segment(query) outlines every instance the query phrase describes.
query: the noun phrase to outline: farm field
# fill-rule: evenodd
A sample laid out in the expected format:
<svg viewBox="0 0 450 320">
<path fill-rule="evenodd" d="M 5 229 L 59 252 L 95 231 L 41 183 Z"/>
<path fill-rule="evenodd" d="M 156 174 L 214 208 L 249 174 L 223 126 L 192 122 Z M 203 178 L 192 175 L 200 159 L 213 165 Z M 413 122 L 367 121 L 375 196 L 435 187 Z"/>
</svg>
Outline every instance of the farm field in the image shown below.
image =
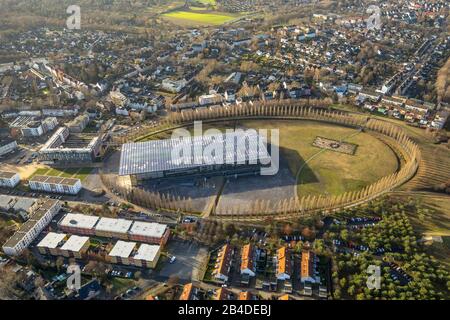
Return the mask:
<svg viewBox="0 0 450 320">
<path fill-rule="evenodd" d="M 164 13 L 163 16 L 171 21 L 175 23 L 187 24 L 210 25 L 220 25 L 235 19 L 239 16 L 224 13 L 207 11 L 206 10 L 190 11 L 178 10 L 180 11 L 175 11 Z"/>
</svg>

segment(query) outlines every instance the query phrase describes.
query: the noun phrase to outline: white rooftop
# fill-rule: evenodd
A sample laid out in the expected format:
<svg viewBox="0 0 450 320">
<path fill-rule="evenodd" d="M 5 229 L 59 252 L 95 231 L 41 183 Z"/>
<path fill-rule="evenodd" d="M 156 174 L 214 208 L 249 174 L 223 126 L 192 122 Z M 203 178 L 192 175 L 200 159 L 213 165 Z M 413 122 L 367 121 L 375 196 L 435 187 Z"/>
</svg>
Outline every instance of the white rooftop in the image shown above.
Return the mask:
<svg viewBox="0 0 450 320">
<path fill-rule="evenodd" d="M 112 256 L 124 258 L 128 258 L 136 245 L 136 242 L 131 242 L 121 241 L 119 240 L 112 249 L 109 253 L 109 256 Z"/>
<path fill-rule="evenodd" d="M 64 250 L 76 252 L 80 251 L 82 247 L 86 244 L 87 241 L 89 241 L 89 237 L 83 236 L 72 235 L 64 244 L 61 248 L 61 250 Z"/>
<path fill-rule="evenodd" d="M 154 261 L 155 258 L 161 246 L 157 245 L 141 244 L 137 252 L 133 258 L 137 260 Z"/>
<path fill-rule="evenodd" d="M 125 233 L 129 230 L 132 223 L 132 221 L 130 220 L 121 219 L 107 218 L 100 218 L 100 219 L 95 229 L 99 231 L 103 231 L 121 233 Z"/>
<path fill-rule="evenodd" d="M 162 237 L 167 227 L 167 225 L 157 223 L 153 223 L 145 222 L 135 221 L 132 226 L 130 230 L 130 234 L 134 234 L 144 236 L 154 237 L 158 238 Z"/>
<path fill-rule="evenodd" d="M 74 227 L 80 228 L 89 229 L 93 228 L 99 219 L 99 217 L 95 216 L 91 216 L 82 214 L 74 213 L 75 214 L 69 213 L 61 220 L 60 224 L 61 226 Z"/>
<path fill-rule="evenodd" d="M 39 243 L 37 246 L 39 247 L 43 247 L 52 249 L 56 248 L 61 241 L 63 241 L 66 236 L 66 234 L 57 233 L 51 232 L 49 232 Z"/>
</svg>

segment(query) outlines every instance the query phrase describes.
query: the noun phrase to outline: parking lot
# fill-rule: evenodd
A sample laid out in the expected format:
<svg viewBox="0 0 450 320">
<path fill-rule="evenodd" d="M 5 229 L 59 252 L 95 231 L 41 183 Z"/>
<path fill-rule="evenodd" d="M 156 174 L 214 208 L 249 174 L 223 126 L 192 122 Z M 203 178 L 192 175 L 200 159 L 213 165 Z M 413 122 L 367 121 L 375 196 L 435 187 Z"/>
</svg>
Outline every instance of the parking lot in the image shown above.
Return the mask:
<svg viewBox="0 0 450 320">
<path fill-rule="evenodd" d="M 186 283 L 191 281 L 193 272 L 193 269 L 200 266 L 202 262 L 200 252 L 201 246 L 195 243 L 180 241 L 182 240 L 173 240 L 167 245 L 167 250 L 170 256 L 176 256 L 175 262 L 171 263 L 167 260 L 162 267 L 157 276 L 159 278 L 163 281 L 167 280 L 171 276 L 175 276 L 179 277 L 181 283 Z"/>
</svg>

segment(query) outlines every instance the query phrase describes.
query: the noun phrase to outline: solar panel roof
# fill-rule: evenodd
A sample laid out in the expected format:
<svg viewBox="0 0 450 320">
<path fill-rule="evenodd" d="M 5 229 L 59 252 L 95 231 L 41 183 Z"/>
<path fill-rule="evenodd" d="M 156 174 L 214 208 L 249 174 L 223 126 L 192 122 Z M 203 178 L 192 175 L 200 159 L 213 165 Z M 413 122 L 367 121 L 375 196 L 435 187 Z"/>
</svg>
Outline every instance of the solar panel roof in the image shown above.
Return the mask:
<svg viewBox="0 0 450 320">
<path fill-rule="evenodd" d="M 267 150 L 265 138 L 257 133 L 255 130 L 243 131 L 242 130 L 218 135 L 208 135 L 149 141 L 145 142 L 124 144 L 122 147 L 119 171 L 119 175 L 129 175 L 194 168 L 206 165 L 239 164 L 243 164 L 247 163 L 256 164 L 259 162 L 266 164 L 270 162 L 270 155 Z"/>
</svg>

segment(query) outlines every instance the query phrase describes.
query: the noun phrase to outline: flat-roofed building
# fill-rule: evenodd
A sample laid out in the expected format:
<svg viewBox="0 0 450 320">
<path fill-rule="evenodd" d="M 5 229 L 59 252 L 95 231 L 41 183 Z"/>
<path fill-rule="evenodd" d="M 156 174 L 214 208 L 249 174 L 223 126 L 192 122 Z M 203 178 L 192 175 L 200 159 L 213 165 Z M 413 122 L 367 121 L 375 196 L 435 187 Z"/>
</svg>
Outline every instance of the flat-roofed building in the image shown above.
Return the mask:
<svg viewBox="0 0 450 320">
<path fill-rule="evenodd" d="M 79 193 L 82 188 L 81 180 L 79 179 L 67 178 L 51 176 L 43 176 L 39 175 L 33 177 L 29 179 L 29 185 L 32 190 L 56 193 L 75 195 Z"/>
<path fill-rule="evenodd" d="M 80 133 L 85 129 L 89 122 L 89 117 L 87 114 L 83 114 L 81 115 L 80 115 L 73 120 L 67 123 L 66 125 L 71 133 Z"/>
<path fill-rule="evenodd" d="M 102 140 L 100 136 L 96 136 L 87 138 L 83 136 L 72 135 L 67 127 L 60 127 L 55 132 L 47 141 L 39 151 L 39 160 L 42 161 L 54 163 L 91 163 L 100 157 Z"/>
<path fill-rule="evenodd" d="M 19 174 L 14 172 L 0 171 L 0 187 L 14 188 L 14 187 L 18 185 L 20 181 L 20 178 Z"/>
<path fill-rule="evenodd" d="M 63 233 L 59 233 L 49 232 L 37 245 L 37 247 L 40 253 L 43 254 L 60 255 L 60 251 L 59 249 L 60 245 L 64 242 L 67 237 L 67 235 Z"/>
<path fill-rule="evenodd" d="M 161 247 L 158 245 L 141 244 L 139 245 L 135 242 L 131 242 L 119 240 L 114 246 L 108 255 L 110 262 L 117 264 L 130 265 L 138 267 L 147 268 L 155 268 L 160 256 Z"/>
<path fill-rule="evenodd" d="M 163 245 L 165 245 L 168 239 L 170 234 L 170 230 L 167 225 L 156 223 L 143 222 L 139 221 L 134 221 L 129 231 L 129 240 L 136 241 L 148 243 L 153 243 Z"/>
<path fill-rule="evenodd" d="M 12 209 L 15 213 L 19 215 L 25 220 L 29 219 L 29 218 L 37 207 L 39 203 L 36 199 L 32 198 L 17 197 Z"/>
<path fill-rule="evenodd" d="M 46 117 L 42 122 L 42 127 L 44 131 L 44 133 L 51 131 L 58 126 L 58 121 L 56 117 Z"/>
<path fill-rule="evenodd" d="M 20 129 L 21 133 L 23 137 L 39 137 L 43 135 L 44 134 L 44 130 L 40 121 L 34 121 L 30 122 L 25 126 L 21 128 Z"/>
<path fill-rule="evenodd" d="M 1 194 L 0 195 L 0 211 L 6 212 L 13 208 L 14 205 L 16 201 L 16 198 L 9 196 Z"/>
<path fill-rule="evenodd" d="M 95 228 L 95 234 L 98 236 L 112 238 L 124 239 L 124 240 L 128 239 L 128 231 L 134 221 L 122 219 L 107 218 L 103 217 L 98 222 Z"/>
<path fill-rule="evenodd" d="M 0 136 L 0 156 L 6 155 L 7 154 L 13 151 L 17 148 L 17 144 L 16 140 L 9 138 L 1 138 Z"/>
<path fill-rule="evenodd" d="M 77 213 L 68 213 L 61 219 L 58 225 L 60 229 L 65 232 L 83 235 L 95 235 L 95 226 L 100 219 L 99 217 L 95 216 L 86 215 Z"/>
<path fill-rule="evenodd" d="M 71 257 L 81 259 L 84 254 L 86 253 L 89 248 L 90 244 L 90 238 L 86 236 L 84 236 L 72 235 L 60 248 L 61 254 L 66 257 Z"/>
<path fill-rule="evenodd" d="M 38 200 L 38 205 L 33 210 L 28 221 L 24 223 L 2 247 L 5 254 L 13 256 L 18 256 L 31 244 L 45 227 L 50 223 L 53 218 L 60 210 L 62 205 L 60 201 L 51 199 Z"/>
<path fill-rule="evenodd" d="M 140 245 L 134 256 L 130 257 L 130 262 L 134 265 L 138 267 L 149 268 L 155 268 L 160 256 L 160 252 L 161 248 L 159 245 L 152 245 L 144 243 Z"/>
<path fill-rule="evenodd" d="M 270 165 L 271 157 L 267 150 L 265 138 L 254 131 L 238 131 L 219 135 L 211 135 L 188 137 L 181 139 L 170 139 L 124 144 L 122 147 L 119 170 L 119 175 L 129 175 L 133 184 L 140 180 L 165 178 L 192 175 L 210 176 L 219 175 L 242 175 L 258 173 L 263 166 Z"/>
<path fill-rule="evenodd" d="M 130 260 L 129 258 L 136 246 L 136 242 L 128 242 L 119 240 L 114 246 L 108 255 L 111 262 L 116 264 L 131 265 Z"/>
</svg>

